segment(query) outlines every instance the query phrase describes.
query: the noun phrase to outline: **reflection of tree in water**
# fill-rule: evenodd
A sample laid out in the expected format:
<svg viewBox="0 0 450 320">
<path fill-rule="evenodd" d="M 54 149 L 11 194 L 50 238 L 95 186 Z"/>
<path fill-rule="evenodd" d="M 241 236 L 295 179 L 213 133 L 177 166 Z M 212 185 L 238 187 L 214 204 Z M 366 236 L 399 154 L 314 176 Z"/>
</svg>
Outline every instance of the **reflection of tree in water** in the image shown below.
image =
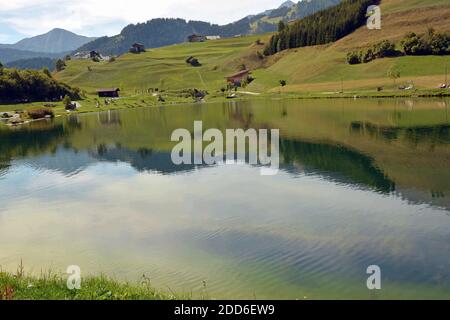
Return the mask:
<svg viewBox="0 0 450 320">
<path fill-rule="evenodd" d="M 59 125 L 49 124 L 39 127 L 34 126 L 33 128 L 26 127 L 15 129 L 10 129 L 0 130 L 0 159 L 9 159 L 17 157 L 24 157 L 54 150 L 59 142 L 67 135 L 62 124 Z"/>
<path fill-rule="evenodd" d="M 388 178 L 381 170 L 374 165 L 372 159 L 355 151 L 341 146 L 285 140 L 282 139 L 280 145 L 280 153 L 283 159 L 282 161 L 284 165 L 295 165 L 295 163 L 299 163 L 305 167 L 307 171 L 311 171 L 323 175 L 327 175 L 336 180 L 344 180 L 348 183 L 355 183 L 367 186 L 381 192 L 389 193 L 395 190 L 395 183 Z"/>
<path fill-rule="evenodd" d="M 423 126 L 411 127 L 399 127 L 381 126 L 370 123 L 358 122 L 352 122 L 350 126 L 351 132 L 355 134 L 367 135 L 374 138 L 379 139 L 379 138 L 391 141 L 394 140 L 398 140 L 401 138 L 412 145 L 416 146 L 421 143 L 428 143 L 432 145 L 446 144 L 450 143 L 450 125 Z"/>
</svg>

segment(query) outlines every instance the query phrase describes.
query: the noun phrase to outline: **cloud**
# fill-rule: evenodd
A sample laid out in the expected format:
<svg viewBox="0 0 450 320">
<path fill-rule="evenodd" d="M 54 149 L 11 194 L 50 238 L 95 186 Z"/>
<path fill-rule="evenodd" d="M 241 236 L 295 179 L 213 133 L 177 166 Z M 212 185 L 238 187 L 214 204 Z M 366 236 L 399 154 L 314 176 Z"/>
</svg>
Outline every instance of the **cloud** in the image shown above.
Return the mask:
<svg viewBox="0 0 450 320">
<path fill-rule="evenodd" d="M 164 17 L 184 18 L 188 20 L 200 20 L 223 24 L 231 22 L 250 14 L 255 14 L 264 10 L 278 6 L 282 2 L 278 0 L 229 0 L 224 4 L 223 0 L 169 0 L 159 1 L 137 0 L 120 1 L 100 0 L 91 0 L 75 1 L 69 0 L 13 0 L 2 4 L 0 8 L 0 20 L 10 28 L 23 35 L 31 36 L 48 31 L 57 27 L 92 36 L 109 35 L 117 34 L 126 25 L 130 23 L 144 22 L 153 18 Z M 0 25 L 0 33 L 4 33 Z"/>
</svg>

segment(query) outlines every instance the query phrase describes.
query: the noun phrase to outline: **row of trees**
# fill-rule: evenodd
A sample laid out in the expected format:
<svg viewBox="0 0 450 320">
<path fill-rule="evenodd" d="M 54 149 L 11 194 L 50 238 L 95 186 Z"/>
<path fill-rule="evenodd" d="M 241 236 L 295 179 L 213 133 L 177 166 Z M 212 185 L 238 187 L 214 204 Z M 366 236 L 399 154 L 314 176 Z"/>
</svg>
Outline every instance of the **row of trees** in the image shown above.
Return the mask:
<svg viewBox="0 0 450 320">
<path fill-rule="evenodd" d="M 354 64 L 367 63 L 378 58 L 391 57 L 403 55 L 443 55 L 450 54 L 450 36 L 445 33 L 438 33 L 433 29 L 430 28 L 426 34 L 420 35 L 413 33 L 409 33 L 401 42 L 401 50 L 403 51 L 396 50 L 396 46 L 394 42 L 386 40 L 376 44 L 369 49 L 357 52 L 351 52 L 347 54 L 347 62 L 350 64 Z"/>
<path fill-rule="evenodd" d="M 401 42 L 403 50 L 406 55 L 441 55 L 450 54 L 450 36 L 446 33 L 437 33 L 434 29 L 430 28 L 426 33 L 422 35 L 418 35 L 414 33 L 409 33 Z"/>
<path fill-rule="evenodd" d="M 264 51 L 264 55 L 271 55 L 287 49 L 308 46 L 324 44 L 333 42 L 349 34 L 366 23 L 366 14 L 367 8 L 371 5 L 378 4 L 379 0 L 344 0 L 338 5 L 318 12 L 294 23 L 295 24 L 280 26 L 279 32 L 273 36 Z"/>
<path fill-rule="evenodd" d="M 52 78 L 50 71 L 47 68 L 40 71 L 32 70 L 27 70 L 7 69 L 0 66 L 0 102 L 15 102 L 48 101 L 57 101 L 66 95 L 70 96 L 73 99 L 79 99 L 81 94 L 79 88 L 72 88 L 65 84 L 59 82 Z"/>
<path fill-rule="evenodd" d="M 385 40 L 372 46 L 371 48 L 357 52 L 351 52 L 347 54 L 347 62 L 350 64 L 354 64 L 367 63 L 371 61 L 379 58 L 399 56 L 400 52 L 396 50 L 395 43 Z"/>
</svg>

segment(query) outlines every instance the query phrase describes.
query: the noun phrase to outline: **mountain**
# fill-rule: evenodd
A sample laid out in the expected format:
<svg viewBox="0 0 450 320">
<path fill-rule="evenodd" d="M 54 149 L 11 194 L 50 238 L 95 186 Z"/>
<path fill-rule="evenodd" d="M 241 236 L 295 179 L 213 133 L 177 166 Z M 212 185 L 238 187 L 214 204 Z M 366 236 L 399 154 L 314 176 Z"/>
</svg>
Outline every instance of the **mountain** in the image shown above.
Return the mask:
<svg viewBox="0 0 450 320">
<path fill-rule="evenodd" d="M 38 58 L 51 58 L 49 59 L 59 58 L 64 56 L 64 53 L 54 54 L 55 53 L 37 52 L 28 51 L 6 48 L 1 48 L 0 46 L 0 60 L 3 64 L 7 64 L 14 61 L 27 59 Z"/>
<path fill-rule="evenodd" d="M 44 34 L 29 38 L 23 39 L 15 44 L 7 45 L 0 45 L 0 48 L 4 48 L 35 52 L 44 53 L 58 53 L 71 51 L 87 43 L 96 39 L 97 38 L 92 38 L 78 35 L 66 30 L 56 28 Z"/>
<path fill-rule="evenodd" d="M 285 7 L 290 8 L 294 6 L 296 4 L 292 1 L 287 1 L 283 3 L 280 5 L 280 8 Z"/>
<path fill-rule="evenodd" d="M 287 22 L 293 19 L 300 19 L 307 16 L 329 7 L 339 4 L 341 0 L 304 0 L 296 4 L 290 1 L 284 2 L 278 9 L 269 10 L 263 13 L 246 17 L 238 21 L 225 25 L 220 25 L 197 21 L 188 21 L 181 19 L 154 19 L 143 23 L 131 24 L 124 28 L 120 34 L 112 37 L 103 37 L 86 44 L 77 49 L 76 51 L 84 51 L 97 50 L 104 54 L 110 54 L 119 55 L 127 52 L 131 45 L 136 42 L 142 43 L 148 48 L 153 48 L 185 42 L 188 36 L 194 33 L 206 35 L 218 35 L 222 37 L 232 37 L 238 35 L 242 35 L 259 34 L 276 31 L 278 22 L 282 20 Z"/>
</svg>

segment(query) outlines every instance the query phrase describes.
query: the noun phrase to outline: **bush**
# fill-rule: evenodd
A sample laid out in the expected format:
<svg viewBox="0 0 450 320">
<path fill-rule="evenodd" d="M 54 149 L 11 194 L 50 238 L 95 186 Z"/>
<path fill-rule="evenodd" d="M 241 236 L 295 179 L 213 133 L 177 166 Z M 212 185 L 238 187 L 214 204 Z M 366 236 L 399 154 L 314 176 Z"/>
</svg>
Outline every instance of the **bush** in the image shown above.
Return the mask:
<svg viewBox="0 0 450 320">
<path fill-rule="evenodd" d="M 54 117 L 54 113 L 51 109 L 43 107 L 36 107 L 34 108 L 28 109 L 27 112 L 28 116 L 32 119 L 42 119 L 48 116 L 49 116 L 52 118 Z"/>
<path fill-rule="evenodd" d="M 406 55 L 444 55 L 450 53 L 450 36 L 445 33 L 436 33 L 433 29 L 429 29 L 427 33 L 423 35 L 418 35 L 414 33 L 410 33 L 405 36 L 401 43 L 404 51 Z"/>
<path fill-rule="evenodd" d="M 347 54 L 347 62 L 352 65 L 359 64 L 361 63 L 360 53 L 356 52 L 351 52 Z"/>
<path fill-rule="evenodd" d="M 398 53 L 395 48 L 395 43 L 389 41 L 389 40 L 385 40 L 379 43 L 378 43 L 373 46 L 373 52 L 376 58 L 393 57 L 398 55 Z"/>
<path fill-rule="evenodd" d="M 376 57 L 372 49 L 368 49 L 367 51 L 363 52 L 361 52 L 361 61 L 364 63 L 368 63 L 376 59 Z"/>
</svg>

